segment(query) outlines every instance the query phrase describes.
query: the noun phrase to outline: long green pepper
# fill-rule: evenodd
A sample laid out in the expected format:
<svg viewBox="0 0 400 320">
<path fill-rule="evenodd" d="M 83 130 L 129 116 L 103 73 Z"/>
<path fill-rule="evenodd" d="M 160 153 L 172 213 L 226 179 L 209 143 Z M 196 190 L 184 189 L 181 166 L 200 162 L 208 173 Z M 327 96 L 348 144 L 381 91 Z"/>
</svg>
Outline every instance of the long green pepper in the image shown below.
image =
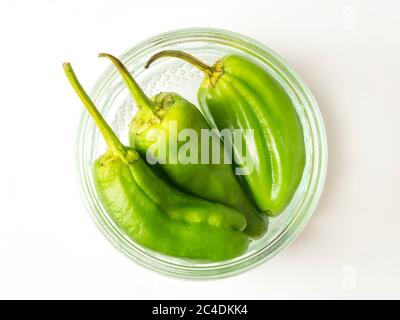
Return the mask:
<svg viewBox="0 0 400 320">
<path fill-rule="evenodd" d="M 147 159 L 149 148 L 157 146 L 153 152 L 157 153 L 164 145 L 166 153 L 166 162 L 158 165 L 174 184 L 186 191 L 207 200 L 224 204 L 241 212 L 245 215 L 247 223 L 245 232 L 254 239 L 261 237 L 267 230 L 268 220 L 261 217 L 247 198 L 240 185 L 235 175 L 231 164 L 223 162 L 224 156 L 224 144 L 219 140 L 211 139 L 208 152 L 209 156 L 208 164 L 201 163 L 201 151 L 197 150 L 197 163 L 180 163 L 176 153 L 170 151 L 168 142 L 171 134 L 170 129 L 170 124 L 174 124 L 178 133 L 189 128 L 195 132 L 197 138 L 201 137 L 202 129 L 210 130 L 211 128 L 199 110 L 192 104 L 177 94 L 172 92 L 161 93 L 150 99 L 145 94 L 124 65 L 116 57 L 102 52 L 99 56 L 108 58 L 116 67 L 120 73 L 138 107 L 138 111 L 130 125 L 130 145 Z M 219 163 L 211 163 L 214 150 L 220 150 Z M 177 141 L 176 136 L 173 142 L 175 149 L 179 149 L 188 142 Z M 199 146 L 199 140 L 189 142 Z"/>
<path fill-rule="evenodd" d="M 246 221 L 241 213 L 233 209 L 220 204 L 213 203 L 187 195 L 173 188 L 157 176 L 151 170 L 134 149 L 124 146 L 108 125 L 80 84 L 69 63 L 64 63 L 63 67 L 69 81 L 93 119 L 108 145 L 108 151 L 95 161 L 93 169 L 94 182 L 101 202 L 114 221 L 134 240 L 145 247 L 161 253 L 173 256 L 212 261 L 220 261 L 230 259 L 238 256 L 245 252 L 248 246 L 249 239 L 242 231 L 246 226 Z"/>
<path fill-rule="evenodd" d="M 232 54 L 224 57 L 211 66 L 186 53 L 173 50 L 167 50 L 159 53 L 150 58 L 146 67 L 156 60 L 163 57 L 174 57 L 182 59 L 192 64 L 204 72 L 205 76 L 198 91 L 198 100 L 202 111 L 209 123 L 220 130 L 227 128 L 232 129 L 254 129 L 254 139 L 244 139 L 244 153 L 254 151 L 251 155 L 254 169 L 250 174 L 242 176 L 244 184 L 258 207 L 269 215 L 275 216 L 282 212 L 291 200 L 301 180 L 305 164 L 305 148 L 302 125 L 291 99 L 279 82 L 259 65 L 241 56 Z M 242 153 L 236 151 L 238 163 L 246 163 Z"/>
</svg>

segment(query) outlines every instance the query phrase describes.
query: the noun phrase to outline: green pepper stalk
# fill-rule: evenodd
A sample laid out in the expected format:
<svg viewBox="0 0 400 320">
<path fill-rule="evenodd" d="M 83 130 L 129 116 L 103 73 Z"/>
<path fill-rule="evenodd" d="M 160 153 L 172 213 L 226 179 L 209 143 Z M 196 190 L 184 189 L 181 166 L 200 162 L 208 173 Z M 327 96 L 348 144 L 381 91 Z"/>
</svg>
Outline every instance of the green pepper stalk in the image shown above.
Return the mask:
<svg viewBox="0 0 400 320">
<path fill-rule="evenodd" d="M 247 250 L 249 239 L 241 230 L 245 228 L 246 222 L 242 214 L 235 210 L 221 204 L 213 203 L 187 195 L 175 189 L 155 175 L 134 149 L 124 146 L 108 125 L 80 84 L 69 63 L 64 63 L 63 68 L 69 81 L 93 119 L 108 145 L 108 151 L 94 162 L 93 173 L 95 186 L 100 200 L 110 216 L 125 232 L 130 237 L 139 244 L 149 249 L 168 255 L 193 259 L 212 261 L 220 261 L 237 257 Z"/>
<path fill-rule="evenodd" d="M 178 152 L 173 152 L 171 148 L 175 151 L 180 149 L 184 145 L 193 144 L 200 145 L 199 141 L 178 141 L 171 130 L 173 124 L 177 133 L 189 128 L 194 131 L 197 137 L 201 137 L 203 130 L 211 130 L 209 125 L 199 110 L 192 104 L 174 92 L 161 93 L 149 99 L 123 64 L 116 57 L 102 52 L 99 57 L 107 57 L 117 68 L 138 107 L 138 111 L 130 125 L 130 145 L 136 149 L 142 156 L 147 158 L 149 150 L 154 147 L 153 153 L 158 153 L 164 146 L 166 155 L 164 163 L 159 163 L 156 167 L 161 168 L 171 182 L 181 189 L 194 195 L 210 201 L 217 202 L 227 205 L 243 213 L 246 217 L 247 225 L 245 232 L 253 239 L 261 237 L 267 230 L 268 220 L 260 216 L 243 191 L 234 173 L 232 164 L 221 161 L 215 164 L 211 159 L 215 150 L 220 150 L 219 159 L 224 159 L 224 145 L 221 140 L 211 141 L 208 152 L 209 157 L 207 165 L 201 162 L 202 155 L 197 148 L 196 163 L 180 163 Z M 171 144 L 165 143 L 172 140 Z"/>
<path fill-rule="evenodd" d="M 305 147 L 302 126 L 294 105 L 289 95 L 278 81 L 260 65 L 241 56 L 233 54 L 225 56 L 210 67 L 193 56 L 183 52 L 172 50 L 158 52 L 147 61 L 146 68 L 155 61 L 164 57 L 175 57 L 185 60 L 204 72 L 205 76 L 198 91 L 198 99 L 200 107 L 208 122 L 213 126 L 221 130 L 225 128 L 236 129 L 254 129 L 254 139 L 243 139 L 246 151 L 255 149 L 253 156 L 254 169 L 250 174 L 242 176 L 244 185 L 258 207 L 269 215 L 276 216 L 285 209 L 294 195 L 301 180 L 305 164 Z M 239 164 L 246 162 L 241 153 L 236 151 L 236 156 Z"/>
</svg>

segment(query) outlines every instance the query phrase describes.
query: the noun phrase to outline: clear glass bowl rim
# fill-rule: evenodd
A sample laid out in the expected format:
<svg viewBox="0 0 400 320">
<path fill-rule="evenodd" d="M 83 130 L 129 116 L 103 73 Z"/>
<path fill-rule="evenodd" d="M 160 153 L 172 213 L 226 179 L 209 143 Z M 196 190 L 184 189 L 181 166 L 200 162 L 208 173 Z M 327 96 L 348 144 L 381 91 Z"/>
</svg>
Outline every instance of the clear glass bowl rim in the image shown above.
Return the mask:
<svg viewBox="0 0 400 320">
<path fill-rule="evenodd" d="M 244 260 L 236 259 L 226 262 L 188 266 L 168 262 L 143 253 L 139 251 L 134 251 L 123 243 L 116 233 L 98 213 L 95 202 L 95 197 L 86 179 L 89 172 L 85 160 L 87 149 L 88 124 L 90 119 L 86 111 L 83 111 L 77 135 L 76 154 L 78 183 L 85 206 L 99 229 L 114 246 L 137 263 L 157 272 L 170 276 L 188 279 L 210 279 L 227 277 L 240 273 L 255 267 L 268 260 L 285 248 L 299 235 L 310 219 L 315 209 L 323 188 L 326 176 L 328 153 L 325 127 L 317 103 L 310 90 L 300 78 L 283 60 L 278 54 L 261 43 L 241 34 L 225 30 L 209 28 L 188 28 L 174 30 L 157 35 L 141 42 L 126 52 L 120 57 L 123 61 L 151 48 L 172 41 L 199 38 L 217 38 L 241 41 L 247 44 L 249 50 L 253 50 L 261 55 L 268 54 L 268 59 L 273 61 L 274 65 L 289 78 L 307 101 L 312 115 L 315 128 L 314 145 L 316 146 L 314 164 L 311 173 L 314 177 L 309 187 L 304 209 L 291 222 L 279 239 L 262 250 L 249 256 Z M 96 97 L 107 83 L 113 68 L 109 66 L 99 78 L 91 92 L 91 96 L 96 103 Z"/>
</svg>

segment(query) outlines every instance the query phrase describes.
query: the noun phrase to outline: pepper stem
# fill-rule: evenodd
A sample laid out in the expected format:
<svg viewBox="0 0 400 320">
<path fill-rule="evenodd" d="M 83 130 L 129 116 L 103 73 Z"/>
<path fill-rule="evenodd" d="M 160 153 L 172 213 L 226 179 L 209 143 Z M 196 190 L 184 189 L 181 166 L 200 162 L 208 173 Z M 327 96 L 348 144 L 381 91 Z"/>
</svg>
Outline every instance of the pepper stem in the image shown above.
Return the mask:
<svg viewBox="0 0 400 320">
<path fill-rule="evenodd" d="M 74 72 L 70 63 L 66 62 L 63 64 L 63 68 L 68 79 L 73 88 L 81 100 L 95 122 L 98 128 L 105 140 L 109 148 L 113 155 L 125 158 L 126 152 L 125 148 L 118 138 L 106 122 L 90 98 L 81 85 Z"/>
<path fill-rule="evenodd" d="M 210 76 L 212 76 L 214 71 L 213 67 L 206 64 L 200 60 L 193 56 L 187 53 L 181 51 L 175 50 L 164 50 L 152 56 L 147 62 L 145 66 L 146 69 L 156 60 L 160 59 L 158 58 L 169 57 L 173 57 L 181 59 L 188 62 L 196 67 L 203 72 Z"/>
<path fill-rule="evenodd" d="M 99 53 L 98 56 L 108 58 L 115 66 L 121 75 L 133 98 L 139 109 L 144 108 L 149 110 L 154 111 L 155 105 L 147 96 L 143 91 L 127 69 L 119 59 L 114 56 L 110 54 L 104 53 Z"/>
</svg>

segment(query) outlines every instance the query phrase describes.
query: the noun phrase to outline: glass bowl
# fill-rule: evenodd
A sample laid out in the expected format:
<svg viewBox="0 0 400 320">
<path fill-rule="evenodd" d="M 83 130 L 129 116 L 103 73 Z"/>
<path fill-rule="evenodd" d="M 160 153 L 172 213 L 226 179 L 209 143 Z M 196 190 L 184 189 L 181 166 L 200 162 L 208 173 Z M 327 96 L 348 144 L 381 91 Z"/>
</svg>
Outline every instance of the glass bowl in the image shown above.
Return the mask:
<svg viewBox="0 0 400 320">
<path fill-rule="evenodd" d="M 286 247 L 297 237 L 311 217 L 321 193 L 325 178 L 327 163 L 327 146 L 324 125 L 316 102 L 309 89 L 276 53 L 260 43 L 242 35 L 222 30 L 197 28 L 172 31 L 151 38 L 135 46 L 120 57 L 145 91 L 150 96 L 162 91 L 175 91 L 196 104 L 196 92 L 203 75 L 191 65 L 180 60 L 172 58 L 159 60 L 145 71 L 144 64 L 150 56 L 162 50 L 173 49 L 186 51 L 211 64 L 224 55 L 231 53 L 238 53 L 259 61 L 283 86 L 292 99 L 303 125 L 306 148 L 306 163 L 302 180 L 290 204 L 280 216 L 271 219 L 268 233 L 260 239 L 252 241 L 246 254 L 231 260 L 215 263 L 204 263 L 162 255 L 146 249 L 137 244 L 124 233 L 112 220 L 103 207 L 96 193 L 92 177 L 92 165 L 95 159 L 105 151 L 105 145 L 87 112 L 83 111 L 77 141 L 77 164 L 79 184 L 87 207 L 103 234 L 121 251 L 136 262 L 155 271 L 172 276 L 193 279 L 205 279 L 225 277 L 239 273 L 256 266 L 269 259 Z M 91 97 L 112 128 L 124 143 L 128 144 L 128 124 L 136 112 L 136 108 L 116 69 L 106 60 L 101 60 L 109 66 L 97 82 L 91 93 Z"/>
</svg>

